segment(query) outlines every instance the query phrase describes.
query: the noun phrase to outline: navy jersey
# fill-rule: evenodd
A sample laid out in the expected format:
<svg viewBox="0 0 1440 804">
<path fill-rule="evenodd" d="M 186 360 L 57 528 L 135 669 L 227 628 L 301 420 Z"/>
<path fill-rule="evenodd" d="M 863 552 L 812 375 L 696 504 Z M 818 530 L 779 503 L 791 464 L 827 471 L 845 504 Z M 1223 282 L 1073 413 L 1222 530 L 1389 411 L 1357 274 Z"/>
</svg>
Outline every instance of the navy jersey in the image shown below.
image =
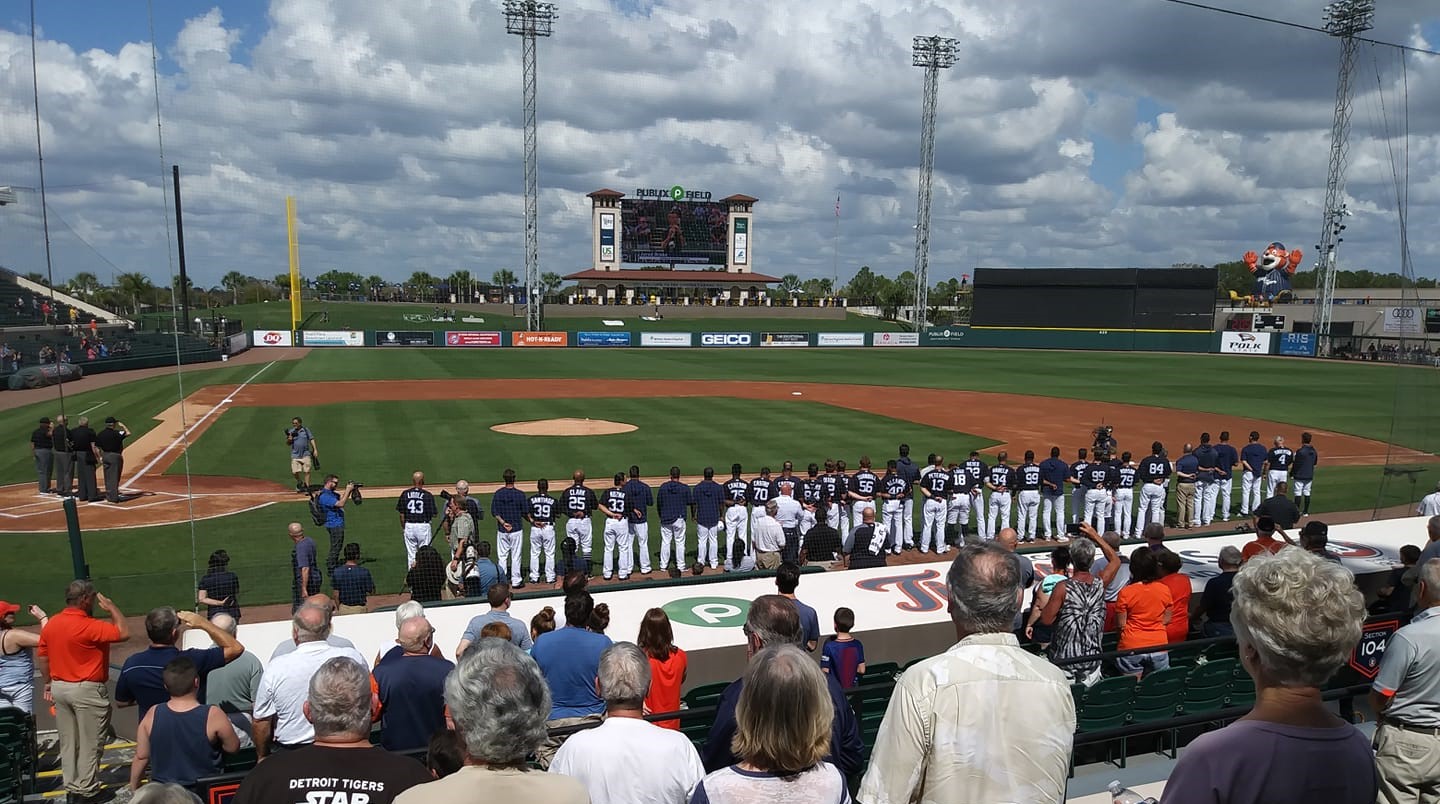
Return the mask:
<svg viewBox="0 0 1440 804">
<path fill-rule="evenodd" d="M 841 485 L 837 476 L 833 474 L 826 474 L 819 477 L 819 481 L 822 487 L 824 495 L 831 501 L 838 501 L 841 497 L 840 489 Z"/>
<path fill-rule="evenodd" d="M 901 500 L 907 497 L 909 492 L 909 483 L 903 477 L 898 474 L 887 474 L 883 480 L 884 486 L 884 492 L 890 499 Z"/>
<path fill-rule="evenodd" d="M 755 478 L 749 482 L 748 500 L 753 506 L 762 507 L 771 497 L 773 488 L 771 480 L 760 478 Z"/>
<path fill-rule="evenodd" d="M 1217 467 L 1216 476 L 1222 479 L 1231 479 L 1233 468 L 1239 460 L 1239 455 L 1233 446 L 1228 443 L 1223 442 L 1215 446 L 1217 458 Z"/>
<path fill-rule="evenodd" d="M 1080 460 L 1070 465 L 1070 478 L 1083 485 L 1085 479 L 1084 472 L 1088 470 L 1090 464 L 1088 460 Z"/>
<path fill-rule="evenodd" d="M 862 469 L 851 478 L 852 484 L 851 491 L 862 497 L 874 497 L 878 486 L 879 480 L 873 472 Z"/>
<path fill-rule="evenodd" d="M 1289 448 L 1281 447 L 1270 449 L 1266 457 L 1266 461 L 1269 465 L 1269 469 L 1280 471 L 1287 470 L 1293 461 L 1294 454 Z"/>
<path fill-rule="evenodd" d="M 1303 444 L 1294 457 L 1293 466 L 1293 475 L 1296 480 L 1313 481 L 1315 468 L 1318 462 L 1318 453 L 1310 444 Z"/>
<path fill-rule="evenodd" d="M 402 514 L 406 523 L 429 523 L 437 514 L 437 510 L 433 495 L 428 490 L 413 488 L 409 488 L 401 493 L 396 505 L 396 510 Z"/>
<path fill-rule="evenodd" d="M 801 481 L 799 489 L 801 501 L 806 504 L 815 505 L 821 501 L 822 494 L 825 490 L 823 483 L 818 478 L 812 479 L 807 478 Z"/>
<path fill-rule="evenodd" d="M 1008 491 L 1014 484 L 1014 477 L 1015 471 L 1012 467 L 1002 464 L 998 464 L 990 468 L 987 480 L 991 486 Z"/>
<path fill-rule="evenodd" d="M 627 511 L 627 496 L 623 487 L 613 487 L 605 492 L 604 499 L 604 505 L 607 510 L 614 514 L 624 517 Z"/>
<path fill-rule="evenodd" d="M 1110 478 L 1110 467 L 1104 464 L 1090 464 L 1082 474 L 1082 481 L 1086 488 L 1091 489 L 1103 489 L 1108 486 Z"/>
<path fill-rule="evenodd" d="M 1170 464 L 1163 458 L 1153 455 L 1141 460 L 1137 470 L 1137 479 L 1143 483 L 1147 483 L 1168 478 L 1171 472 Z"/>
<path fill-rule="evenodd" d="M 691 490 L 689 486 L 677 480 L 669 480 L 660 486 L 657 495 L 657 512 L 662 523 L 668 523 L 685 518 L 687 507 L 692 504 Z"/>
<path fill-rule="evenodd" d="M 653 504 L 653 494 L 651 488 L 638 478 L 631 478 L 623 488 L 627 497 L 626 507 L 631 523 L 643 523 L 647 521 L 648 509 Z"/>
<path fill-rule="evenodd" d="M 781 496 L 780 491 L 781 482 L 787 482 L 791 484 L 792 490 L 792 496 L 799 497 L 799 488 L 800 479 L 792 474 L 787 476 L 783 475 L 772 479 L 770 487 L 771 491 L 770 498 L 773 499 Z"/>
<path fill-rule="evenodd" d="M 725 493 L 725 497 L 729 502 L 743 504 L 748 502 L 748 494 L 749 486 L 748 482 L 740 478 L 733 478 L 724 484 L 723 488 Z"/>
<path fill-rule="evenodd" d="M 1018 469 L 1018 488 L 1023 491 L 1034 490 L 1039 490 L 1041 483 L 1041 470 L 1039 465 L 1034 463 L 1027 463 L 1021 465 Z"/>
<path fill-rule="evenodd" d="M 957 465 L 949 470 L 951 478 L 950 489 L 953 494 L 968 493 L 973 489 L 973 480 L 964 466 Z"/>
<path fill-rule="evenodd" d="M 835 476 L 835 495 L 832 499 L 844 502 L 848 502 L 848 492 L 853 489 L 852 479 L 851 476 L 845 473 L 837 472 Z"/>
<path fill-rule="evenodd" d="M 721 515 L 725 491 L 721 485 L 712 480 L 703 480 L 692 489 L 692 496 L 696 521 L 700 526 L 711 527 L 718 525 Z"/>
<path fill-rule="evenodd" d="M 1260 473 L 1268 452 L 1264 446 L 1257 442 L 1250 442 L 1243 447 L 1240 454 L 1240 458 L 1245 470 L 1253 474 Z"/>
<path fill-rule="evenodd" d="M 1127 464 L 1121 466 L 1117 469 L 1118 477 L 1117 487 L 1123 489 L 1130 489 L 1134 487 L 1136 483 L 1137 473 L 1137 467 Z"/>
<path fill-rule="evenodd" d="M 922 488 L 930 492 L 930 499 L 942 499 L 951 491 L 952 479 L 949 471 L 942 468 L 932 470 L 924 475 L 920 481 Z"/>
<path fill-rule="evenodd" d="M 540 523 L 553 524 L 556 510 L 556 499 L 547 494 L 538 493 L 529 497 L 529 513 L 532 523 Z"/>
<path fill-rule="evenodd" d="M 565 508 L 571 517 L 588 517 L 596 509 L 597 500 L 593 491 L 583 485 L 573 485 L 565 491 Z"/>
<path fill-rule="evenodd" d="M 984 479 L 988 476 L 988 468 L 984 461 L 978 458 L 968 459 L 964 462 L 963 467 L 971 478 L 971 489 L 980 488 Z"/>
</svg>

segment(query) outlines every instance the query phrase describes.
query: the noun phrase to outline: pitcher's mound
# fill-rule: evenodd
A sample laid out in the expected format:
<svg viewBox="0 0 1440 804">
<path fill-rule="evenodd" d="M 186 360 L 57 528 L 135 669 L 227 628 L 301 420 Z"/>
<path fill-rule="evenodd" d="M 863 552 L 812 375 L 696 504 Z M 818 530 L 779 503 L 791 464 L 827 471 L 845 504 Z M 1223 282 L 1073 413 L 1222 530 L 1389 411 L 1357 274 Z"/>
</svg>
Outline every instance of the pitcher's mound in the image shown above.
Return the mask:
<svg viewBox="0 0 1440 804">
<path fill-rule="evenodd" d="M 599 419 L 557 418 L 553 419 L 506 423 L 493 426 L 489 429 L 501 433 L 531 436 L 588 436 L 626 433 L 637 429 L 636 425 Z"/>
</svg>

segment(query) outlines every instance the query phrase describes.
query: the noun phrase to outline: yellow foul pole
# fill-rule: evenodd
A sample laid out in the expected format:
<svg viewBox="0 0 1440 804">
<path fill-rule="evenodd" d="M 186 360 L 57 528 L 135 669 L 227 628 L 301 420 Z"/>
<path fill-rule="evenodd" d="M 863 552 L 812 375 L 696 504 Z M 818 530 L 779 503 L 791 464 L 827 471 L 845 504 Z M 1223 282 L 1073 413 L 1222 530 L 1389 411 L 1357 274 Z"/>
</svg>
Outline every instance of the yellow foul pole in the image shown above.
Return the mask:
<svg viewBox="0 0 1440 804">
<path fill-rule="evenodd" d="M 290 279 L 292 330 L 297 329 L 302 318 L 302 305 L 299 266 L 298 240 L 296 227 L 295 206 L 295 200 L 293 196 L 286 196 L 286 215 Z"/>
</svg>

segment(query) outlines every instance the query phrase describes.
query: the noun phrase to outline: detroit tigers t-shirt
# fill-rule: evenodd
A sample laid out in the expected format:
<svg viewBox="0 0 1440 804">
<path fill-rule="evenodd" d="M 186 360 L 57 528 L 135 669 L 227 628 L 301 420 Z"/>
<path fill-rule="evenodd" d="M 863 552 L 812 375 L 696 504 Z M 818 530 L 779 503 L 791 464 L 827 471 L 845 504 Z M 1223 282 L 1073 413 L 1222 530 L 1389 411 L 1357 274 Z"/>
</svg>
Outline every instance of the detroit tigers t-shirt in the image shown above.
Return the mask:
<svg viewBox="0 0 1440 804">
<path fill-rule="evenodd" d="M 232 800 L 233 804 L 274 804 L 278 802 L 339 801 L 365 801 L 369 804 L 390 804 L 402 791 L 433 780 L 424 765 L 415 759 L 378 748 L 337 748 L 312 745 L 296 750 L 276 753 L 250 771 Z"/>
</svg>

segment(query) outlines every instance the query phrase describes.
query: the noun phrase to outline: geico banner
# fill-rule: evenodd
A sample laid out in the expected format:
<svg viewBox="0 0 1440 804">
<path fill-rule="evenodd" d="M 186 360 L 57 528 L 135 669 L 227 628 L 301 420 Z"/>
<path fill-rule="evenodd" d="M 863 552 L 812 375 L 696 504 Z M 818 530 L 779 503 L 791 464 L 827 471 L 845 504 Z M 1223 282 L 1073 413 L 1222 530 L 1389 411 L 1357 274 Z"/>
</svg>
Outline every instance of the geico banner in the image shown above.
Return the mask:
<svg viewBox="0 0 1440 804">
<path fill-rule="evenodd" d="M 253 335 L 253 344 L 258 347 L 289 347 L 293 345 L 293 335 L 291 331 L 268 330 L 254 330 Z"/>
<path fill-rule="evenodd" d="M 360 331 L 314 331 L 308 330 L 302 332 L 302 342 L 304 346 L 347 347 L 364 346 L 364 333 Z"/>
<path fill-rule="evenodd" d="M 809 345 L 809 334 L 793 332 L 762 332 L 760 336 L 760 347 L 805 347 Z"/>
<path fill-rule="evenodd" d="M 564 347 L 568 345 L 568 332 L 526 332 L 518 331 L 511 334 L 511 345 L 517 347 Z"/>
<path fill-rule="evenodd" d="M 823 333 L 817 333 L 817 345 L 823 347 L 849 347 L 865 345 L 865 333 Z"/>
<path fill-rule="evenodd" d="M 1271 333 L 1227 332 L 1222 333 L 1221 344 L 1221 353 L 1229 354 L 1266 355 L 1270 353 Z"/>
<path fill-rule="evenodd" d="M 872 335 L 872 345 L 877 347 L 888 346 L 919 346 L 919 332 L 877 332 Z"/>
<path fill-rule="evenodd" d="M 705 347 L 748 347 L 754 344 L 754 336 L 748 332 L 705 332 L 700 335 L 700 346 Z"/>
<path fill-rule="evenodd" d="M 1387 307 L 1383 324 L 1383 332 L 1389 334 L 1417 335 L 1424 333 L 1424 315 L 1421 308 L 1411 307 Z"/>
<path fill-rule="evenodd" d="M 502 345 L 502 334 L 498 331 L 446 331 L 445 336 L 445 345 L 451 347 L 498 347 Z"/>
<path fill-rule="evenodd" d="M 665 333 L 643 332 L 640 338 L 640 346 L 645 347 L 692 347 L 693 333 Z"/>
</svg>

